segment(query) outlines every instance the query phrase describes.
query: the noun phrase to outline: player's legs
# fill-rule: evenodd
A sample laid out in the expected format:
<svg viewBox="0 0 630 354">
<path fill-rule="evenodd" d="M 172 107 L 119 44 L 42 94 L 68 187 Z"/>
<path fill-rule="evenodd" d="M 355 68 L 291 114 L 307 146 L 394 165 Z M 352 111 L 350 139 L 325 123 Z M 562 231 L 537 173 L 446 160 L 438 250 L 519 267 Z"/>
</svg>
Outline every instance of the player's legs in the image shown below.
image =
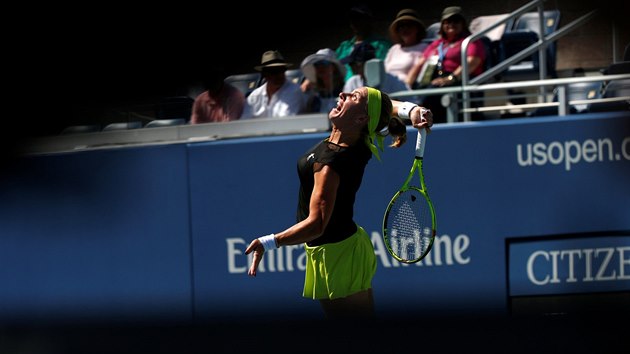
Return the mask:
<svg viewBox="0 0 630 354">
<path fill-rule="evenodd" d="M 334 300 L 324 299 L 320 300 L 321 305 L 327 318 L 332 319 L 372 318 L 374 314 L 374 302 L 372 290 L 371 288 L 342 298 L 332 299 Z"/>
</svg>

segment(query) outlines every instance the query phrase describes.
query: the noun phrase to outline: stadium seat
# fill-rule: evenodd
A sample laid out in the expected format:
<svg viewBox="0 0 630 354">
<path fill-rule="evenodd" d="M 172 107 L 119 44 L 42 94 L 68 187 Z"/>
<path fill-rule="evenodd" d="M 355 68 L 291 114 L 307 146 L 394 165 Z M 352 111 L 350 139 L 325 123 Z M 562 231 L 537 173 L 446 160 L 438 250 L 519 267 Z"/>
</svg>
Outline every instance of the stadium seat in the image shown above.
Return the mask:
<svg viewBox="0 0 630 354">
<path fill-rule="evenodd" d="M 171 97 L 164 97 L 159 100 L 156 111 L 156 115 L 157 119 L 180 119 L 188 120 L 191 116 L 194 99 L 188 96 L 173 96 Z"/>
<path fill-rule="evenodd" d="M 607 75 L 625 74 L 630 73 L 630 61 L 621 61 L 623 62 L 618 62 L 610 64 L 608 67 L 603 70 L 602 69 L 602 74 Z"/>
<path fill-rule="evenodd" d="M 505 32 L 500 41 L 498 52 L 499 61 L 503 61 L 522 51 L 538 41 L 539 37 L 535 32 L 527 30 L 522 30 L 518 31 Z M 534 79 L 538 77 L 538 66 L 539 60 L 538 53 L 534 53 L 528 58 L 526 58 L 517 63 L 513 64 L 504 71 L 500 76 L 510 79 L 517 80 Z"/>
<path fill-rule="evenodd" d="M 366 80 L 366 85 L 370 87 L 380 88 L 381 84 L 385 81 L 385 76 L 386 72 L 384 66 L 384 62 L 382 59 L 375 58 L 365 61 L 364 73 Z"/>
<path fill-rule="evenodd" d="M 262 78 L 261 74 L 258 72 L 253 72 L 251 73 L 243 74 L 231 75 L 225 78 L 224 81 L 234 86 L 242 92 L 246 97 L 255 89 L 260 85 Z"/>
<path fill-rule="evenodd" d="M 142 123 L 139 121 L 132 121 L 128 122 L 121 122 L 111 123 L 105 126 L 102 130 L 103 131 L 125 130 L 134 129 L 138 129 L 142 127 Z"/>
<path fill-rule="evenodd" d="M 508 14 L 502 14 L 500 15 L 496 15 L 480 16 L 473 19 L 470 23 L 469 28 L 471 33 L 475 34 L 484 30 L 492 25 L 501 21 L 510 15 Z M 505 31 L 507 26 L 511 24 L 503 23 L 485 34 L 491 42 L 498 42 L 501 38 Z"/>
<path fill-rule="evenodd" d="M 602 84 L 602 98 L 630 97 L 630 79 L 623 79 L 621 80 L 607 81 Z M 589 104 L 588 111 L 593 112 L 601 112 L 625 110 L 630 109 L 630 99 L 626 100 L 609 102 L 598 102 Z M 600 71 L 604 75 L 611 75 L 626 74 L 630 73 L 630 61 L 622 61 L 620 62 L 612 63 L 606 68 Z"/>
<path fill-rule="evenodd" d="M 171 126 L 183 125 L 186 124 L 186 120 L 181 118 L 177 118 L 179 119 L 158 119 L 148 122 L 145 126 L 145 128 L 168 127 Z"/>
<path fill-rule="evenodd" d="M 500 40 L 508 26 L 512 26 L 512 22 L 508 21 L 507 24 L 504 23 L 489 31 L 479 38 L 483 43 L 486 50 L 486 60 L 484 66 L 484 71 L 488 70 L 499 62 L 499 54 Z M 480 16 L 473 19 L 469 26 L 471 33 L 476 34 L 497 23 L 505 19 L 510 14 L 502 14 L 498 15 L 494 15 Z M 496 75 L 495 78 L 496 81 L 500 80 L 500 75 Z"/>
<path fill-rule="evenodd" d="M 291 81 L 297 84 L 301 84 L 305 78 L 303 73 L 301 69 L 297 68 L 299 69 L 295 69 L 287 70 L 285 73 L 287 80 Z"/>
<path fill-rule="evenodd" d="M 582 82 L 570 84 L 566 86 L 567 94 L 567 101 L 584 100 L 590 100 L 597 99 L 602 97 L 601 91 L 602 87 L 602 82 L 598 81 L 592 82 Z M 528 113 L 527 116 L 539 116 L 558 115 L 558 107 L 554 106 L 552 107 L 540 107 Z M 591 111 L 589 110 L 590 104 L 578 104 L 570 105 L 569 110 L 570 114 L 577 114 Z M 553 93 L 553 102 L 558 102 L 558 93 L 556 88 Z"/>
<path fill-rule="evenodd" d="M 604 98 L 610 98 L 625 97 L 628 98 L 620 101 L 600 102 L 589 104 L 588 109 L 589 112 L 598 112 L 621 111 L 625 111 L 630 110 L 630 79 L 623 79 L 621 80 L 615 80 L 606 83 L 603 89 L 602 96 Z"/>
<path fill-rule="evenodd" d="M 605 98 L 619 97 L 623 97 L 630 96 L 630 79 L 622 79 L 620 80 L 610 81 L 604 88 L 602 96 Z"/>
<path fill-rule="evenodd" d="M 560 10 L 549 10 L 543 12 L 544 18 L 544 33 L 540 34 L 539 16 L 539 12 L 528 12 L 516 19 L 511 27 L 506 26 L 505 31 L 501 37 L 499 45 L 499 60 L 503 61 L 515 54 L 537 42 L 543 36 L 547 36 L 557 30 L 560 18 Z M 529 57 L 509 67 L 502 75 L 503 79 L 509 81 L 533 79 L 539 78 L 539 57 L 537 51 Z M 557 77 L 556 66 L 556 43 L 552 42 L 547 45 L 546 51 L 547 71 L 547 75 L 553 78 Z"/>
<path fill-rule="evenodd" d="M 522 15 L 514 21 L 514 25 L 506 31 L 530 30 L 535 32 L 540 35 L 539 14 L 538 12 L 529 12 Z M 560 10 L 548 10 L 543 12 L 544 20 L 544 29 L 546 35 L 552 33 L 557 30 L 559 24 L 560 16 Z"/>
<path fill-rule="evenodd" d="M 98 132 L 101 130 L 101 126 L 96 124 L 92 124 L 94 125 L 75 125 L 66 127 L 62 130 L 60 134 L 63 135 L 73 134 L 88 133 Z"/>
<path fill-rule="evenodd" d="M 488 70 L 498 63 L 498 51 L 497 47 L 498 43 L 493 42 L 488 36 L 483 36 L 478 39 L 483 43 L 485 50 L 486 56 L 484 64 L 484 71 Z"/>
<path fill-rule="evenodd" d="M 426 28 L 426 33 L 425 38 L 421 41 L 424 43 L 429 44 L 435 40 L 440 38 L 439 33 L 438 33 L 440 29 L 441 25 L 441 22 L 437 22 L 432 24 Z"/>
<path fill-rule="evenodd" d="M 597 99 L 602 97 L 602 91 L 603 83 L 598 81 L 593 82 L 588 82 L 574 83 L 567 86 L 567 93 L 569 101 L 578 100 L 588 100 Z M 589 104 L 575 104 L 570 107 L 572 113 L 583 113 L 589 111 Z"/>
</svg>

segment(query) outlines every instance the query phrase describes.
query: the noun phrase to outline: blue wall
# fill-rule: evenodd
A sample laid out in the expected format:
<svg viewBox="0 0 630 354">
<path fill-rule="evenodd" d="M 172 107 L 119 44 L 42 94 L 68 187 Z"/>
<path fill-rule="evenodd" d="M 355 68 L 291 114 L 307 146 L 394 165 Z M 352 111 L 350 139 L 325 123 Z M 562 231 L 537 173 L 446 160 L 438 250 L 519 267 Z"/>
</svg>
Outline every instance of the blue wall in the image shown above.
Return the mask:
<svg viewBox="0 0 630 354">
<path fill-rule="evenodd" d="M 255 279 L 245 275 L 248 262 L 243 250 L 252 238 L 285 229 L 294 223 L 297 194 L 296 160 L 302 152 L 327 134 L 299 135 L 111 149 L 25 157 L 0 177 L 0 318 L 5 321 L 45 319 L 169 317 L 187 320 L 220 316 L 275 313 L 280 316 L 322 317 L 318 303 L 301 298 L 304 259 L 301 247 L 286 247 L 266 255 L 261 273 Z M 356 219 L 371 234 L 379 261 L 374 287 L 377 312 L 402 315 L 412 310 L 439 313 L 507 313 L 509 297 L 527 294 L 561 294 L 630 291 L 630 117 L 623 113 L 436 125 L 427 140 L 424 167 L 426 182 L 437 212 L 438 238 L 429 257 L 416 265 L 402 265 L 389 257 L 381 242 L 381 223 L 385 207 L 411 167 L 416 130 L 409 130 L 409 142 L 401 149 L 386 148 L 381 161 L 371 160 L 357 200 Z M 543 279 L 552 268 L 562 283 L 533 284 L 532 279 Z M 590 267 L 603 273 L 601 278 L 587 280 L 585 269 L 589 257 Z M 577 248 L 572 263 L 556 251 Z M 567 281 L 571 266 L 580 269 L 575 281 Z M 547 256 L 532 258 L 533 253 L 547 249 Z"/>
</svg>

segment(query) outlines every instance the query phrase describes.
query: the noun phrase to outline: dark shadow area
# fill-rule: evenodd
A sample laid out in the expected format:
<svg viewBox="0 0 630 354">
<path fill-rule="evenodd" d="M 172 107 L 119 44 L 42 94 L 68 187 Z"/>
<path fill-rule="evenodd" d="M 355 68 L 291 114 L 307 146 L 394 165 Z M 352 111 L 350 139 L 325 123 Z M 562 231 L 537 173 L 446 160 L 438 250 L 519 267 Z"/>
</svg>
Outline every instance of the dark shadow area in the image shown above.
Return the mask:
<svg viewBox="0 0 630 354">
<path fill-rule="evenodd" d="M 31 326 L 15 328 L 4 328 L 0 334 L 1 351 L 7 353 L 208 353 L 265 352 L 274 353 L 394 353 L 435 351 L 441 353 L 472 352 L 496 353 L 620 353 L 626 350 L 630 344 L 622 318 L 592 315 L 585 316 L 503 317 L 426 317 L 410 313 L 408 318 L 385 318 L 358 321 L 296 320 L 275 320 L 271 318 L 234 318 L 223 320 L 207 320 L 192 324 L 161 322 L 109 325 L 95 324 L 68 326 Z"/>
</svg>

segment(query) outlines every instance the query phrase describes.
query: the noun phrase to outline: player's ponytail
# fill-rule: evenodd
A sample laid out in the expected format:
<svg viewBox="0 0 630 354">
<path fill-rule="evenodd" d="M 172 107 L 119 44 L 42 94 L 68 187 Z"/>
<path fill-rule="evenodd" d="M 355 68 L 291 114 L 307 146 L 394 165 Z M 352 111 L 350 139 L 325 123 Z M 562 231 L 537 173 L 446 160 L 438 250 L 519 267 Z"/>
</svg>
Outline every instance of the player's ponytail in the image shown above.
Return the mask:
<svg viewBox="0 0 630 354">
<path fill-rule="evenodd" d="M 401 147 L 406 141 L 406 126 L 400 118 L 396 117 L 392 117 L 393 105 L 389 96 L 385 93 L 381 91 L 381 114 L 379 123 L 376 130 L 380 135 L 391 135 L 392 139 L 392 143 L 389 147 Z M 388 130 L 381 132 L 385 127 Z"/>
<path fill-rule="evenodd" d="M 389 121 L 388 128 L 389 133 L 392 137 L 392 144 L 388 146 L 397 148 L 401 147 L 407 140 L 407 130 L 406 126 L 400 118 L 396 117 L 391 117 Z"/>
</svg>

